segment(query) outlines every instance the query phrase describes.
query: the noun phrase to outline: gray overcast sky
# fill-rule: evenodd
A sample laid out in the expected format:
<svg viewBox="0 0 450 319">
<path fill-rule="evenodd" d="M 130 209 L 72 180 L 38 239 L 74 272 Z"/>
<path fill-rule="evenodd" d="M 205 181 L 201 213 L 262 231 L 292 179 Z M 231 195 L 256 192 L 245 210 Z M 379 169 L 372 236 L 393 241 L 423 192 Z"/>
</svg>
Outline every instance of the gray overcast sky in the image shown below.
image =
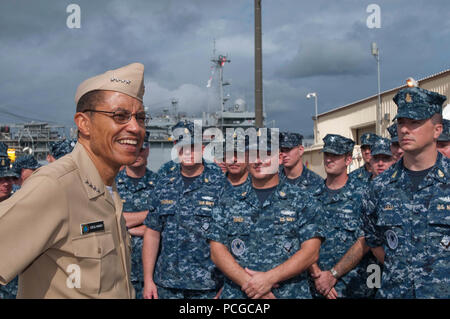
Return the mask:
<svg viewBox="0 0 450 319">
<path fill-rule="evenodd" d="M 154 114 L 169 106 L 172 98 L 179 99 L 179 110 L 190 113 L 197 113 L 207 109 L 213 110 L 214 88 L 205 88 L 211 73 L 212 39 L 216 39 L 217 54 L 229 54 L 232 63 L 225 65 L 224 78 L 232 81 L 232 86 L 227 89 L 232 101 L 243 97 L 252 110 L 254 103 L 254 31 L 253 0 L 133 0 L 129 1 L 45 0 L 1 0 L 0 5 L 0 123 L 21 122 L 16 116 L 68 125 L 73 125 L 74 95 L 78 84 L 88 77 L 134 62 L 142 62 L 145 66 L 145 79 L 146 91 L 144 102 Z M 450 36 L 450 1 L 446 0 L 262 0 L 264 107 L 269 121 L 274 120 L 277 127 L 311 135 L 313 128 L 314 102 L 305 98 L 307 92 L 318 91 L 319 113 L 377 94 L 376 62 L 370 51 L 371 42 L 376 41 L 380 47 L 381 65 L 381 89 L 386 90 L 403 84 L 408 76 L 419 79 L 449 68 Z M 81 29 L 67 28 L 67 5 L 77 3 L 81 9 Z M 381 29 L 368 29 L 366 22 L 370 14 L 365 11 L 372 2 L 381 8 Z"/>
</svg>

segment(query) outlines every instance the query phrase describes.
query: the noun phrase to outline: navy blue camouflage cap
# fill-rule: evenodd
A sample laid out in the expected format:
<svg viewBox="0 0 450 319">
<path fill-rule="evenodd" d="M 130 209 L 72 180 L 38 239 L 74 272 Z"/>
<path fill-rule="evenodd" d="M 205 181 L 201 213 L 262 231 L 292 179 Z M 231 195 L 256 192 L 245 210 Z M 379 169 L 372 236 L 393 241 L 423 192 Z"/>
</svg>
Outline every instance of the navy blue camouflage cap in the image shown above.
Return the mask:
<svg viewBox="0 0 450 319">
<path fill-rule="evenodd" d="M 278 134 L 278 141 L 276 144 L 272 139 L 272 135 L 277 135 L 277 129 L 276 131 L 271 129 L 272 128 L 262 128 L 257 131 L 256 141 L 252 140 L 249 136 L 249 141 L 246 145 L 246 151 L 259 150 L 266 151 L 270 151 L 275 150 L 275 147 L 279 147 L 279 131 Z M 264 131 L 268 132 L 265 135 Z"/>
<path fill-rule="evenodd" d="M 75 139 L 65 139 L 60 141 L 52 142 L 50 145 L 50 154 L 56 159 L 58 159 L 69 153 L 71 153 L 77 142 L 77 140 Z"/>
<path fill-rule="evenodd" d="M 16 173 L 17 174 L 21 174 L 22 169 L 30 169 L 34 170 L 40 167 L 42 167 L 32 155 L 24 155 L 19 157 L 18 157 L 13 164 L 13 169 Z"/>
<path fill-rule="evenodd" d="M 184 121 L 179 121 L 176 125 L 172 127 L 172 133 L 173 139 L 179 146 L 191 144 L 195 144 L 196 140 L 194 134 L 196 133 L 201 135 L 196 139 L 202 143 L 202 128 L 198 125 L 191 121 L 183 120 Z"/>
<path fill-rule="evenodd" d="M 435 114 L 442 114 L 442 105 L 446 98 L 446 97 L 436 92 L 430 91 L 417 87 L 410 87 L 399 90 L 393 99 L 398 107 L 398 111 L 394 119 L 403 118 L 407 118 L 417 120 L 424 120 L 430 118 Z"/>
<path fill-rule="evenodd" d="M 340 135 L 334 134 L 328 134 L 323 138 L 324 144 L 324 148 L 320 151 L 324 153 L 329 153 L 339 155 L 350 153 L 352 154 L 355 143 L 352 139 L 347 138 Z"/>
<path fill-rule="evenodd" d="M 390 148 L 391 144 L 391 140 L 382 137 L 378 137 L 375 141 L 371 147 L 371 155 L 373 156 L 382 154 L 385 155 L 392 156 L 392 153 Z"/>
<path fill-rule="evenodd" d="M 285 131 L 279 133 L 280 139 L 280 147 L 283 148 L 292 148 L 299 145 L 302 145 L 302 141 L 303 137 L 302 134 Z"/>
<path fill-rule="evenodd" d="M 396 121 L 395 123 L 388 127 L 387 129 L 390 135 L 391 139 L 391 143 L 398 142 L 398 134 L 397 129 L 398 125 Z"/>
<path fill-rule="evenodd" d="M 450 141 L 450 120 L 444 119 L 442 124 L 443 126 L 443 130 L 441 134 L 438 139 L 438 141 Z"/>
<path fill-rule="evenodd" d="M 377 138 L 378 137 L 376 134 L 372 133 L 364 133 L 360 138 L 361 146 L 371 146 Z"/>
</svg>

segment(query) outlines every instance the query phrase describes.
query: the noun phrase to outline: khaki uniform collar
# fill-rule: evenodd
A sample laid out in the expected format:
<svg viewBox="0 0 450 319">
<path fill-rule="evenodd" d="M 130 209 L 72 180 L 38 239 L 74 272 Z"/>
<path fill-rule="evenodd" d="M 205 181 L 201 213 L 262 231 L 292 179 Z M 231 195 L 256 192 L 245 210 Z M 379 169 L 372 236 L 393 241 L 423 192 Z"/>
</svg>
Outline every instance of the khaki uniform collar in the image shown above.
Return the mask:
<svg viewBox="0 0 450 319">
<path fill-rule="evenodd" d="M 104 195 L 107 201 L 114 206 L 114 201 L 109 191 L 106 191 L 106 187 L 102 180 L 98 171 L 90 157 L 82 144 L 77 143 L 74 148 L 71 154 L 74 161 L 76 165 L 79 169 L 79 173 L 82 181 L 83 186 L 85 189 L 89 199 L 93 199 L 102 195 Z M 114 181 L 113 186 L 113 191 L 117 192 L 116 186 Z"/>
</svg>

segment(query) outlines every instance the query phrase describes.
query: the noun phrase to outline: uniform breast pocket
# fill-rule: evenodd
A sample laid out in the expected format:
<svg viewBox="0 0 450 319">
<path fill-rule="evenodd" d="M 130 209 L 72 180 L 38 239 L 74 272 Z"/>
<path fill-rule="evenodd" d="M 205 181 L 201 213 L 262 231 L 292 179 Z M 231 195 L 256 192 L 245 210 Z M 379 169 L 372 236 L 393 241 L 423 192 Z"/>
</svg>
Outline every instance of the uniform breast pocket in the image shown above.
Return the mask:
<svg viewBox="0 0 450 319">
<path fill-rule="evenodd" d="M 78 259 L 77 263 L 80 268 L 80 291 L 88 293 L 98 293 L 112 289 L 117 280 L 118 274 L 120 274 L 121 261 L 118 255 L 111 232 L 106 232 L 102 234 L 93 233 L 95 234 L 76 237 L 72 238 L 72 243 L 74 255 Z"/>
<path fill-rule="evenodd" d="M 212 220 L 212 209 L 208 207 L 196 207 L 194 211 L 194 219 L 195 221 L 193 226 L 194 230 L 200 232 L 201 234 L 205 234 L 210 229 L 210 225 Z"/>
<path fill-rule="evenodd" d="M 160 209 L 159 214 L 159 218 L 161 226 L 162 227 L 161 232 L 164 231 L 172 231 L 176 229 L 175 213 L 175 209 L 163 208 L 165 209 Z"/>
<path fill-rule="evenodd" d="M 339 239 L 345 242 L 355 242 L 359 236 L 360 234 L 360 228 L 358 223 L 355 218 L 348 217 L 346 218 L 342 218 L 340 225 L 339 225 L 342 231 L 342 237 Z"/>
<path fill-rule="evenodd" d="M 296 215 L 280 215 L 276 217 L 274 222 L 274 226 L 273 230 L 275 243 L 275 248 L 284 258 L 292 256 L 300 247 L 299 231 L 301 227 L 305 226 L 306 220 L 302 219 L 298 220 Z"/>
<path fill-rule="evenodd" d="M 385 245 L 385 251 L 387 255 L 395 256 L 399 256 L 404 255 L 405 251 L 407 251 L 407 238 L 408 238 L 406 226 L 404 224 L 400 216 L 395 212 L 391 212 L 387 213 L 383 211 L 380 215 L 376 225 L 383 238 Z"/>
<path fill-rule="evenodd" d="M 245 220 L 246 218 L 239 217 L 235 217 L 232 222 L 229 223 L 227 230 L 229 248 L 231 252 L 236 258 L 242 258 L 247 254 L 250 243 L 250 223 Z"/>
<path fill-rule="evenodd" d="M 428 237 L 428 244 L 431 254 L 443 254 L 448 257 L 450 252 L 450 210 L 446 210 L 447 206 L 441 205 L 440 208 L 446 208 L 444 209 L 434 209 L 430 212 L 428 222 L 429 226 Z"/>
</svg>

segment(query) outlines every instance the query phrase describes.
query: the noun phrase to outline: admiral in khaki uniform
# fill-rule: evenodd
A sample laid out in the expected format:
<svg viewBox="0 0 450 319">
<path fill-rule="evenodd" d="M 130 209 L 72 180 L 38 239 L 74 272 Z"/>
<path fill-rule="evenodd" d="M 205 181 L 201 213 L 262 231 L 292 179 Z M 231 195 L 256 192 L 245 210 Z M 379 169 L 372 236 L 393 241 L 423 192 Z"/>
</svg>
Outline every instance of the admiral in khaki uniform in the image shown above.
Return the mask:
<svg viewBox="0 0 450 319">
<path fill-rule="evenodd" d="M 0 204 L 0 284 L 6 284 L 19 273 L 19 287 L 18 298 L 133 298 L 135 294 L 130 281 L 130 240 L 122 213 L 122 204 L 113 180 L 122 165 L 130 164 L 135 161 L 144 140 L 146 117 L 142 104 L 144 68 L 142 64 L 135 63 L 86 80 L 79 86 L 76 94 L 77 112 L 74 119 L 79 131 L 78 142 L 71 154 L 37 170 L 24 184 L 19 193 Z"/>
</svg>

